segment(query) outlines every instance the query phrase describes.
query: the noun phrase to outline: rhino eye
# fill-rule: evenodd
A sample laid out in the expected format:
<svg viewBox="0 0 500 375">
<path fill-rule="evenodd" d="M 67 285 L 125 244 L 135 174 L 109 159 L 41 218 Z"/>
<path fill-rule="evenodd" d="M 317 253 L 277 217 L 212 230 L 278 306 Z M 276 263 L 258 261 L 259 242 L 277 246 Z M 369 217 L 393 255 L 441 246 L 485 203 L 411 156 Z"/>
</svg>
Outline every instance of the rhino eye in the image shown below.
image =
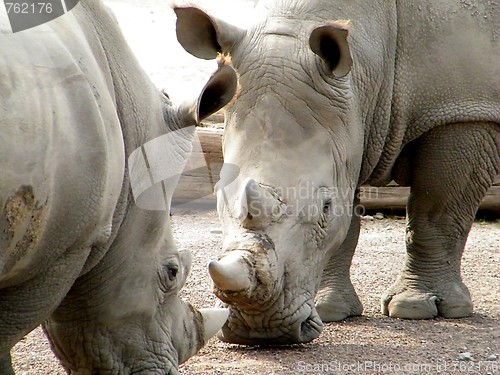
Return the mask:
<svg viewBox="0 0 500 375">
<path fill-rule="evenodd" d="M 165 294 L 169 294 L 173 292 L 177 291 L 180 286 L 179 279 L 180 268 L 179 263 L 175 260 L 171 260 L 162 264 L 162 265 L 158 270 L 158 285 L 161 292 Z"/>
<path fill-rule="evenodd" d="M 165 266 L 168 279 L 171 281 L 173 281 L 175 280 L 178 273 L 179 268 L 177 264 L 169 264 Z"/>
</svg>

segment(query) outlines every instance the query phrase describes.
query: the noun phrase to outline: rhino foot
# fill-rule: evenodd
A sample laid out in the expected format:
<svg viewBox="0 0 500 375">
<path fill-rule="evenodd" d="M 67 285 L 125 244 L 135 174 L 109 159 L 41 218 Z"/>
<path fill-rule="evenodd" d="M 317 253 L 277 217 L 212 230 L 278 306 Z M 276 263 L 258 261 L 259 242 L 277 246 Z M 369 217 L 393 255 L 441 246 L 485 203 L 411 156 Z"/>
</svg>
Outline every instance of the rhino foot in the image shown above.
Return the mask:
<svg viewBox="0 0 500 375">
<path fill-rule="evenodd" d="M 322 289 L 318 294 L 316 298 L 316 309 L 320 317 L 324 323 L 339 321 L 343 320 L 350 316 L 357 316 L 361 315 L 363 311 L 363 307 L 352 285 L 342 288 L 338 287 Z"/>
<path fill-rule="evenodd" d="M 381 299 L 381 310 L 383 314 L 396 318 L 409 319 L 430 319 L 440 316 L 447 318 L 460 318 L 470 316 L 473 311 L 473 304 L 467 287 L 460 281 L 455 281 L 442 284 L 434 288 L 425 287 L 425 289 L 407 288 L 401 287 L 397 284 L 390 289 Z"/>
</svg>

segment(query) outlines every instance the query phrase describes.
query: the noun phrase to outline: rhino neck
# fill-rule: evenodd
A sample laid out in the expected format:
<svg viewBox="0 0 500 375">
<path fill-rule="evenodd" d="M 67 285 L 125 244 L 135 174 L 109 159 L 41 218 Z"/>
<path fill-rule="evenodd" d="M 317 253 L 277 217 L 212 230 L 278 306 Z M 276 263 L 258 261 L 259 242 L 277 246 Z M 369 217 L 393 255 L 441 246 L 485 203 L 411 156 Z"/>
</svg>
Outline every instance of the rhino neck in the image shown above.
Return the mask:
<svg viewBox="0 0 500 375">
<path fill-rule="evenodd" d="M 108 84 L 115 97 L 115 103 L 122 130 L 126 157 L 138 147 L 150 140 L 163 134 L 168 130 L 160 125 L 164 123 L 162 116 L 163 106 L 159 92 L 140 65 L 120 30 L 116 20 L 109 9 L 99 0 L 80 0 L 81 7 L 76 7 L 79 17 L 79 21 L 85 33 L 89 35 L 89 40 L 98 40 L 101 45 L 90 45 L 108 78 Z"/>
<path fill-rule="evenodd" d="M 353 9 L 345 15 L 347 19 L 355 20 L 351 29 L 349 42 L 354 63 L 352 70 L 352 89 L 357 102 L 358 113 L 363 129 L 364 136 L 363 157 L 358 184 L 384 179 L 390 172 L 393 163 L 399 152 L 397 145 L 402 136 L 398 131 L 398 126 L 393 120 L 392 109 L 394 105 L 394 98 L 395 72 L 397 60 L 397 12 L 394 4 L 386 2 L 382 5 L 375 2 L 368 4 L 364 3 L 361 10 L 358 5 L 353 4 Z"/>
</svg>

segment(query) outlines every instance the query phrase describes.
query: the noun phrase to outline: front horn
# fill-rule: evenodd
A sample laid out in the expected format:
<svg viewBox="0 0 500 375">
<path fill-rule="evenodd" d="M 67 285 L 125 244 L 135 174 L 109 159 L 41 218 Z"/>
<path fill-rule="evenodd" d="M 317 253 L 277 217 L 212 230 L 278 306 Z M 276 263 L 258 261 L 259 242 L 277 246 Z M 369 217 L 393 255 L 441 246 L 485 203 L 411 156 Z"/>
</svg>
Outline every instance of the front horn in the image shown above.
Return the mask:
<svg viewBox="0 0 500 375">
<path fill-rule="evenodd" d="M 234 250 L 222 258 L 218 261 L 211 261 L 208 266 L 210 275 L 216 287 L 225 292 L 236 292 L 245 290 L 250 288 L 255 275 L 250 264 L 245 259 L 246 251 L 238 250 Z"/>
</svg>

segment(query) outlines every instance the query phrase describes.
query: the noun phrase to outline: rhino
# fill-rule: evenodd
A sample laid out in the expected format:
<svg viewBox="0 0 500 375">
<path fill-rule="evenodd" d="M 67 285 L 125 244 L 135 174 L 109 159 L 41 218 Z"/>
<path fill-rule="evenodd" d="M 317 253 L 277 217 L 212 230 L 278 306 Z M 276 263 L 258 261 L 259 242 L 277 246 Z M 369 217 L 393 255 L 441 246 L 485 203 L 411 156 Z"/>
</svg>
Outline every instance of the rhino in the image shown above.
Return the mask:
<svg viewBox="0 0 500 375">
<path fill-rule="evenodd" d="M 392 180 L 411 189 L 407 205 L 406 260 L 399 276 L 381 297 L 381 313 L 397 318 L 424 319 L 437 317 L 454 318 L 469 316 L 474 310 L 470 294 L 461 277 L 461 257 L 478 205 L 500 169 L 500 16 L 498 2 L 457 0 L 405 2 L 320 0 L 260 0 L 255 7 L 255 15 L 244 28 L 193 6 L 177 6 L 177 38 L 186 50 L 198 58 L 212 59 L 221 54 L 229 57 L 241 80 L 237 99 L 225 109 L 226 119 L 223 143 L 224 163 L 239 166 L 237 179 L 223 168 L 217 188 L 217 206 L 223 229 L 223 253 L 208 265 L 216 294 L 230 309 L 230 315 L 219 336 L 223 341 L 246 345 L 283 345 L 308 342 L 319 336 L 324 323 L 362 314 L 363 307 L 350 280 L 350 265 L 358 239 L 363 206 L 360 202 L 361 185 L 384 186 Z"/>
<path fill-rule="evenodd" d="M 204 118 L 227 104 L 236 91 L 237 77 L 232 67 L 221 63 L 196 100 L 175 104 L 152 83 L 133 55 L 111 11 L 99 0 L 81 0 L 72 11 L 57 19 L 32 29 L 13 34 L 4 14 L 0 14 L 0 127 L 0 374 L 13 374 L 10 349 L 29 332 L 42 323 L 53 350 L 69 374 L 178 374 L 178 365 L 196 353 L 222 326 L 228 315 L 227 309 L 196 309 L 177 295 L 189 272 L 191 259 L 188 251 L 178 251 L 174 243 L 168 209 L 143 209 L 135 202 L 131 184 L 130 156 L 146 144 L 177 130 L 192 129 Z M 171 201 L 171 185 L 160 182 L 155 185 Z"/>
</svg>

